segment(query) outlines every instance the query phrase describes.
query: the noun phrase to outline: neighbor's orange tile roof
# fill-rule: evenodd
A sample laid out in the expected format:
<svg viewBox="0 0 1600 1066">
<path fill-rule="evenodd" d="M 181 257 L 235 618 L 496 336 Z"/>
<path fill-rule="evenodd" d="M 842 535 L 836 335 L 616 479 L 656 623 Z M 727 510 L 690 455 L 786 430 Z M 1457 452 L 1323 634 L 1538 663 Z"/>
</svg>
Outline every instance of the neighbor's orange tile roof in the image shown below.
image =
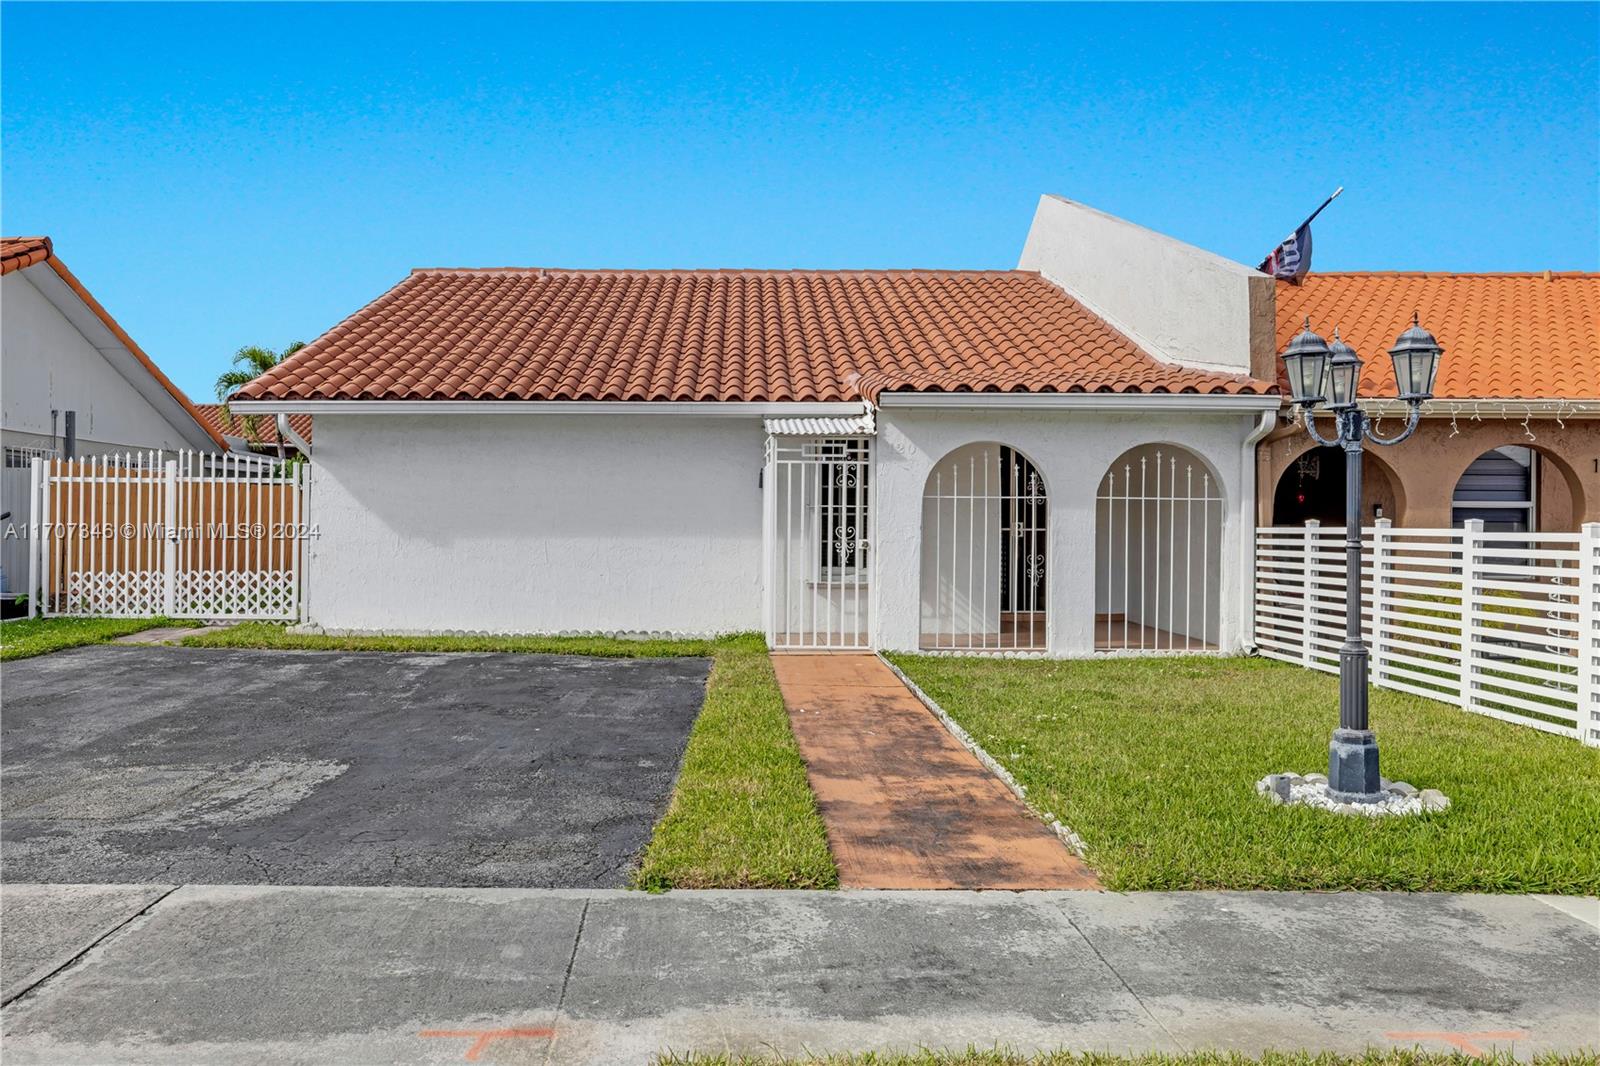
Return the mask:
<svg viewBox="0 0 1600 1066">
<path fill-rule="evenodd" d="M 1395 387 L 1388 351 L 1415 313 L 1445 349 L 1434 393 L 1445 398 L 1590 399 L 1600 397 L 1600 273 L 1514 273 L 1472 274 L 1368 272 L 1311 274 L 1299 285 L 1281 283 L 1276 287 L 1277 339 L 1280 352 L 1308 316 L 1314 330 L 1331 339 L 1335 326 L 1363 358 L 1362 388 L 1368 396 L 1393 396 Z"/>
<path fill-rule="evenodd" d="M 755 401 L 848 401 L 892 390 L 1265 393 L 1273 386 L 1241 376 L 1179 368 L 1159 362 L 1037 273 L 1014 271 L 612 271 L 517 269 L 464 270 L 417 270 L 387 293 L 240 391 L 239 399 Z"/>
<path fill-rule="evenodd" d="M 231 417 L 225 417 L 223 403 L 200 403 L 195 405 L 203 421 L 216 432 L 223 435 L 243 438 L 251 442 L 275 447 L 279 442 L 275 418 L 259 415 L 255 416 L 256 440 L 250 437 L 245 414 L 232 412 Z M 291 428 L 308 443 L 312 442 L 312 414 L 296 413 L 288 416 Z"/>
<path fill-rule="evenodd" d="M 4 275 L 49 259 L 52 254 L 52 245 L 49 237 L 38 236 L 34 237 L 0 237 L 0 275 Z"/>
</svg>

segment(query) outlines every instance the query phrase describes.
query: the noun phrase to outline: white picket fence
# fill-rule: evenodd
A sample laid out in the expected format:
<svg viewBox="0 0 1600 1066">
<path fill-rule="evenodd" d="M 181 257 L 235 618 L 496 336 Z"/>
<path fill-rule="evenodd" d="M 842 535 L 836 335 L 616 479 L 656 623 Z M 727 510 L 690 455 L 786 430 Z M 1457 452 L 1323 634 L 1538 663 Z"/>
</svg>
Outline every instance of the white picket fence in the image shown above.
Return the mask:
<svg viewBox="0 0 1600 1066">
<path fill-rule="evenodd" d="M 1470 521 L 1465 529 L 1409 529 L 1381 520 L 1363 530 L 1362 625 L 1371 653 L 1371 683 L 1457 705 L 1472 712 L 1566 736 L 1600 747 L 1600 523 L 1586 525 L 1580 533 L 1485 532 L 1481 521 Z M 1255 639 L 1260 654 L 1334 673 L 1345 631 L 1345 530 L 1310 522 L 1304 527 L 1270 527 L 1256 530 Z"/>
<path fill-rule="evenodd" d="M 69 460 L 37 459 L 32 463 L 29 586 L 36 611 L 46 616 L 77 615 L 227 619 L 298 620 L 303 597 L 304 545 L 311 530 L 306 521 L 304 466 L 238 455 L 183 452 L 171 457 L 152 452 Z"/>
</svg>

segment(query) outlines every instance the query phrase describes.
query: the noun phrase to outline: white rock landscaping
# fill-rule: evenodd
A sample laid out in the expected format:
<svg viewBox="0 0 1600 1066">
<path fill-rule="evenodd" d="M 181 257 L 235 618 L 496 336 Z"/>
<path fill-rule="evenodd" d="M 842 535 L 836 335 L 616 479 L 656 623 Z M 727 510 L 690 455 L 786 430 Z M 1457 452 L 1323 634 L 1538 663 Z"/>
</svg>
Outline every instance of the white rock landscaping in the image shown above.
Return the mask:
<svg viewBox="0 0 1600 1066">
<path fill-rule="evenodd" d="M 1329 792 L 1326 775 L 1317 773 L 1302 776 L 1294 773 L 1270 774 L 1256 783 L 1256 791 L 1276 805 L 1304 805 L 1343 814 L 1358 814 L 1370 817 L 1411 815 L 1445 810 L 1450 804 L 1449 798 L 1436 789 L 1419 790 L 1408 783 L 1379 779 L 1384 798 L 1377 801 L 1352 803 L 1335 800 Z"/>
</svg>

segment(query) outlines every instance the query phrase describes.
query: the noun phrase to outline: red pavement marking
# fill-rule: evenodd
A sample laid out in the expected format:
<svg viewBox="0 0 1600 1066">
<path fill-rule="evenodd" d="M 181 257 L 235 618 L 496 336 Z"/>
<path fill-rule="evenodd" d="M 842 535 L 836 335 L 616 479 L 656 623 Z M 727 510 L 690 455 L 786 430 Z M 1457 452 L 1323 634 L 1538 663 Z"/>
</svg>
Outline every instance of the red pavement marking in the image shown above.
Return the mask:
<svg viewBox="0 0 1600 1066">
<path fill-rule="evenodd" d="M 1434 1032 L 1388 1032 L 1384 1034 L 1389 1040 L 1402 1041 L 1433 1040 L 1445 1042 L 1473 1057 L 1481 1057 L 1488 1052 L 1472 1042 L 1478 1040 L 1511 1041 L 1528 1039 L 1529 1033 L 1522 1031 L 1491 1031 L 1471 1033 L 1436 1031 Z"/>
<path fill-rule="evenodd" d="M 470 1039 L 474 1041 L 467 1049 L 464 1057 L 466 1061 L 477 1061 L 488 1045 L 496 1039 L 517 1038 L 548 1039 L 554 1037 L 554 1030 L 549 1028 L 505 1028 L 481 1030 L 421 1030 L 418 1035 L 423 1038 L 449 1038 Z"/>
</svg>

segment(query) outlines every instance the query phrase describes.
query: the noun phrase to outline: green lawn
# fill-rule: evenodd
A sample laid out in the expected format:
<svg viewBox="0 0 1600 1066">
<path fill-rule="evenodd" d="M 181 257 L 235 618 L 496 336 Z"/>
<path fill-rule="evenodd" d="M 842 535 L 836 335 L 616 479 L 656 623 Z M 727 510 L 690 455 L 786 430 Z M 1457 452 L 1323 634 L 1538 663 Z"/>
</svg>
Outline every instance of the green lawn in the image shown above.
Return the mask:
<svg viewBox="0 0 1600 1066">
<path fill-rule="evenodd" d="M 525 637 L 491 636 L 392 637 L 300 635 L 277 625 L 256 623 L 185 639 L 185 645 L 364 651 L 488 651 L 571 654 L 610 657 L 710 656 L 714 663 L 703 708 L 692 729 L 669 809 L 656 827 L 633 880 L 641 888 L 832 887 L 838 876 L 761 636 L 748 633 L 709 641 L 630 640 L 599 637 Z"/>
<path fill-rule="evenodd" d="M 20 659 L 79 646 L 103 643 L 118 637 L 153 628 L 176 626 L 190 626 L 197 623 L 163 618 L 99 618 L 58 617 L 54 618 L 22 618 L 0 622 L 0 660 Z"/>
<path fill-rule="evenodd" d="M 658 1066 L 1469 1066 L 1513 1066 L 1518 1060 L 1502 1051 L 1474 1058 L 1460 1052 L 1433 1053 L 1409 1049 L 1372 1050 L 1362 1055 L 1298 1052 L 1288 1053 L 1270 1052 L 1258 1057 L 1218 1052 L 1126 1056 L 1102 1052 L 1061 1052 L 1028 1054 L 1004 1050 L 971 1050 L 955 1052 L 925 1050 L 906 1053 L 870 1053 L 827 1055 L 788 1058 L 769 1055 L 660 1055 L 655 1061 Z M 1564 1054 L 1539 1054 L 1532 1057 L 1533 1066 L 1598 1066 L 1600 1059 L 1593 1051 Z"/>
<path fill-rule="evenodd" d="M 1206 889 L 1377 889 L 1600 894 L 1600 851 L 1594 847 L 1594 827 L 1600 824 L 1600 751 L 1568 739 L 1465 713 L 1453 707 L 1384 690 L 1372 690 L 1372 714 L 1387 777 L 1443 790 L 1454 802 L 1448 811 L 1415 817 L 1372 819 L 1270 805 L 1253 794 L 1254 783 L 1269 772 L 1326 770 L 1328 732 L 1336 722 L 1337 680 L 1329 675 L 1262 659 L 1200 657 L 1038 661 L 896 656 L 893 660 L 1023 784 L 1032 803 L 1060 818 L 1085 841 L 1089 860 L 1108 887 L 1119 890 Z"/>
</svg>

